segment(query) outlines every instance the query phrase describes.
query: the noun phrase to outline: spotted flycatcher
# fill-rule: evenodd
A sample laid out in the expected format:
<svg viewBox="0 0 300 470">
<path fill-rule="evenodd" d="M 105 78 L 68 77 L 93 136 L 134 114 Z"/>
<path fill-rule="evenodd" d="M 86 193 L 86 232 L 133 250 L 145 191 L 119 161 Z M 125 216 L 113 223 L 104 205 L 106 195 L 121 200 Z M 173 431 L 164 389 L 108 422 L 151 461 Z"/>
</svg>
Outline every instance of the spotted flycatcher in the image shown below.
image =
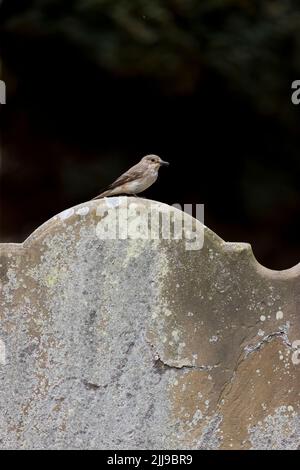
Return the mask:
<svg viewBox="0 0 300 470">
<path fill-rule="evenodd" d="M 98 199 L 103 197 L 124 194 L 135 195 L 145 190 L 153 184 L 157 179 L 158 175 L 158 171 L 161 166 L 168 166 L 170 163 L 164 161 L 159 157 L 155 155 L 148 155 L 143 157 L 140 162 L 131 168 L 117 179 L 112 184 L 108 186 L 107 190 L 103 192 L 93 199 Z"/>
</svg>

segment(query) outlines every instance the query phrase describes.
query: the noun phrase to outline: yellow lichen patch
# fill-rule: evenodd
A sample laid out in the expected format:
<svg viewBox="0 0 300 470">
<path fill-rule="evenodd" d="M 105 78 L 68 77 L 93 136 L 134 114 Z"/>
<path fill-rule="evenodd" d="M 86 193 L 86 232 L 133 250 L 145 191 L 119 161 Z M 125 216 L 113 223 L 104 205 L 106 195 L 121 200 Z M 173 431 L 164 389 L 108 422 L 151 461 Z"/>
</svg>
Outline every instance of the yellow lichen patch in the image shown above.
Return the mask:
<svg viewBox="0 0 300 470">
<path fill-rule="evenodd" d="M 59 278 L 59 275 L 57 271 L 55 270 L 54 269 L 50 275 L 49 273 L 47 277 L 46 275 L 45 281 L 46 285 L 51 288 L 52 287 L 56 284 Z"/>
</svg>

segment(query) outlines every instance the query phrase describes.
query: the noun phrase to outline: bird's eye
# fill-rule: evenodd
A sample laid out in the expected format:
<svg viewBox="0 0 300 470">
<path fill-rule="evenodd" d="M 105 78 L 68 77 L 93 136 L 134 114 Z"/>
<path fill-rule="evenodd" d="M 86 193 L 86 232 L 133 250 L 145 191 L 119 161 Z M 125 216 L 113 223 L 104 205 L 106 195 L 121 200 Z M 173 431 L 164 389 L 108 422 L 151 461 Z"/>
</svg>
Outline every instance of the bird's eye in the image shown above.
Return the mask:
<svg viewBox="0 0 300 470">
<path fill-rule="evenodd" d="M 152 162 L 155 162 L 155 159 L 151 159 Z"/>
</svg>

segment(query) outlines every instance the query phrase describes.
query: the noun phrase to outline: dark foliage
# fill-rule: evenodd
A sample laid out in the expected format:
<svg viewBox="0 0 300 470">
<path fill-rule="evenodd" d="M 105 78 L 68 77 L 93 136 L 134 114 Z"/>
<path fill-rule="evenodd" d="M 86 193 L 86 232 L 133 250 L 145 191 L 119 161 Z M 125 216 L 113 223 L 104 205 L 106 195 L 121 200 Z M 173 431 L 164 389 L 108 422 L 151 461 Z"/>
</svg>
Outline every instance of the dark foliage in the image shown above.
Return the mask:
<svg viewBox="0 0 300 470">
<path fill-rule="evenodd" d="M 298 233 L 300 209 L 299 186 L 299 108 L 291 104 L 291 82 L 300 77 L 300 14 L 295 0 L 109 0 L 3 0 L 1 7 L 0 36 L 3 77 L 8 85 L 8 104 L 1 108 L 2 145 L 3 149 L 1 239 L 20 241 L 44 220 L 67 206 L 88 199 L 146 152 L 157 153 L 172 163 L 170 170 L 164 172 L 156 186 L 147 192 L 147 196 L 169 202 L 204 202 L 206 207 L 206 224 L 227 240 L 251 242 L 258 260 L 272 268 L 287 268 L 299 261 Z"/>
</svg>

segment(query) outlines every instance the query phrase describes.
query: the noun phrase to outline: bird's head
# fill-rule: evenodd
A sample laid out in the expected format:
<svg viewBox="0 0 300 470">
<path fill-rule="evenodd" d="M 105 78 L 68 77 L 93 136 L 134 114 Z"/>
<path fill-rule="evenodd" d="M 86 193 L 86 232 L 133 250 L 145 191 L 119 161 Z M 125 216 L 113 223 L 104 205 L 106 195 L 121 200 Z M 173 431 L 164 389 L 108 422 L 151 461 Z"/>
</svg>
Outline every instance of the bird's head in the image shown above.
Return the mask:
<svg viewBox="0 0 300 470">
<path fill-rule="evenodd" d="M 141 161 L 145 163 L 151 168 L 151 167 L 158 170 L 160 166 L 167 166 L 170 164 L 167 162 L 162 160 L 159 156 L 151 154 L 144 157 L 143 157 Z"/>
</svg>

